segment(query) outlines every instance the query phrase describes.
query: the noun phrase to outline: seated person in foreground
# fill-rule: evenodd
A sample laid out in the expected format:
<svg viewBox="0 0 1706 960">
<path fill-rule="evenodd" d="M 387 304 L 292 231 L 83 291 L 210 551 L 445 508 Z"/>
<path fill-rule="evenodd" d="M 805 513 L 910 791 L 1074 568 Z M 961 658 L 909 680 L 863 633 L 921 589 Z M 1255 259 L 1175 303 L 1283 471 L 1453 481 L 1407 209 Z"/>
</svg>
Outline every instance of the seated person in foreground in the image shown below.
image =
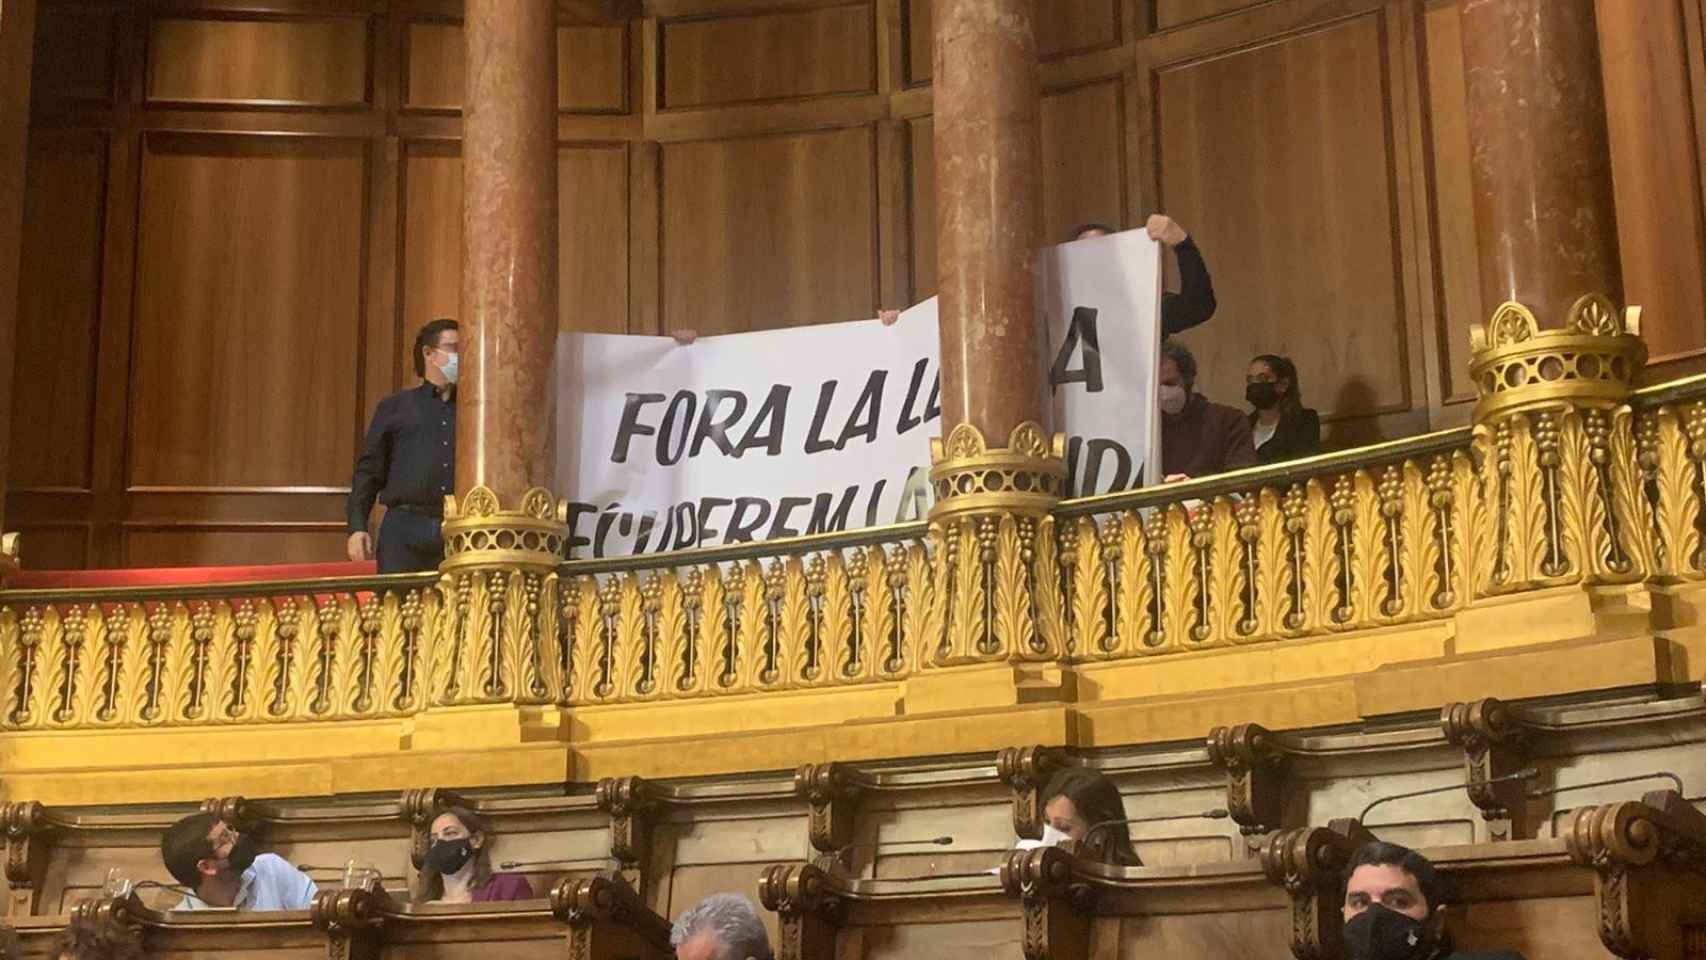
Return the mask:
<svg viewBox="0 0 1706 960">
<path fill-rule="evenodd" d="M 1132 844 L 1122 799 L 1112 781 L 1095 770 L 1073 766 L 1059 771 L 1050 779 L 1043 792 L 1044 821 L 1072 841 L 1075 856 L 1119 866 L 1142 866 L 1141 860 Z"/>
<path fill-rule="evenodd" d="M 1178 266 L 1182 288 L 1180 292 L 1164 291 L 1162 295 L 1161 326 L 1163 336 L 1179 333 L 1199 325 L 1212 317 L 1217 305 L 1209 273 L 1200 251 L 1184 229 L 1169 217 L 1157 214 L 1149 216 L 1145 229 L 1150 238 L 1163 244 L 1173 251 Z M 1117 231 L 1105 224 L 1091 223 L 1079 227 L 1074 233 L 1074 241 L 1109 235 Z"/>
<path fill-rule="evenodd" d="M 198 813 L 183 818 L 166 830 L 162 839 L 162 858 L 172 876 L 191 891 L 174 909 L 185 910 L 231 907 L 241 910 L 309 909 L 317 891 L 313 880 L 276 854 L 256 852 L 253 838 L 242 834 L 212 814 Z"/>
<path fill-rule="evenodd" d="M 1429 860 L 1410 849 L 1392 843 L 1372 842 L 1358 849 L 1346 867 L 1346 889 L 1342 911 L 1345 922 L 1343 936 L 1349 960 L 1523 960 L 1520 954 L 1511 952 L 1472 953 L 1452 950 L 1445 932 L 1446 885 Z"/>
<path fill-rule="evenodd" d="M 1258 461 L 1265 465 L 1319 454 L 1321 445 L 1321 427 L 1317 411 L 1302 406 L 1295 365 L 1289 358 L 1273 355 L 1259 355 L 1252 360 L 1247 371 L 1246 399 L 1253 409 L 1249 414 Z"/>
<path fill-rule="evenodd" d="M 75 918 L 60 934 L 48 956 L 52 960 L 144 960 L 140 931 L 117 921 Z"/>
<path fill-rule="evenodd" d="M 1193 354 L 1183 345 L 1171 340 L 1162 342 L 1158 372 L 1163 476 L 1168 480 L 1207 476 L 1257 464 L 1250 419 L 1234 408 L 1214 403 L 1193 391 L 1198 366 Z"/>
<path fill-rule="evenodd" d="M 673 924 L 670 939 L 677 960 L 771 960 L 772 954 L 766 929 L 754 906 L 746 897 L 736 894 L 724 893 L 710 895 L 682 914 Z"/>
<path fill-rule="evenodd" d="M 462 807 L 448 807 L 432 822 L 427 858 L 416 879 L 415 902 L 472 903 L 531 899 L 534 895 L 527 878 L 517 874 L 493 873 L 490 858 L 491 831 L 485 819 Z"/>
</svg>

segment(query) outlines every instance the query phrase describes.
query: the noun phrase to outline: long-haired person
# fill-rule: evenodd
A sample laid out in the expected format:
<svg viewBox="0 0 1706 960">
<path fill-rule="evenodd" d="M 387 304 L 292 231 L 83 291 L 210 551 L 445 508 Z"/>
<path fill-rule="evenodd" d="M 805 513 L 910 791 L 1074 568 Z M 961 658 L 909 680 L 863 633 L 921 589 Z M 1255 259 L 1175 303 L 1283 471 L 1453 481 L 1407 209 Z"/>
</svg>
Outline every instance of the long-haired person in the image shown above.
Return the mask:
<svg viewBox="0 0 1706 960">
<path fill-rule="evenodd" d="M 1074 842 L 1076 855 L 1119 866 L 1141 866 L 1141 860 L 1132 844 L 1122 799 L 1112 781 L 1097 771 L 1082 767 L 1069 767 L 1054 774 L 1044 789 L 1044 817 L 1048 824 Z"/>
<path fill-rule="evenodd" d="M 493 873 L 490 857 L 492 831 L 484 818 L 465 808 L 449 807 L 437 816 L 431 825 L 430 843 L 425 862 L 417 877 L 415 896 L 417 902 L 469 903 L 531 899 L 534 894 L 526 878 L 518 874 Z"/>
<path fill-rule="evenodd" d="M 1302 405 L 1300 388 L 1295 364 L 1287 357 L 1269 354 L 1255 357 L 1249 364 L 1246 379 L 1246 399 L 1252 408 L 1249 418 L 1258 461 L 1265 464 L 1297 459 L 1319 453 L 1321 446 L 1321 426 L 1317 412 Z"/>
</svg>

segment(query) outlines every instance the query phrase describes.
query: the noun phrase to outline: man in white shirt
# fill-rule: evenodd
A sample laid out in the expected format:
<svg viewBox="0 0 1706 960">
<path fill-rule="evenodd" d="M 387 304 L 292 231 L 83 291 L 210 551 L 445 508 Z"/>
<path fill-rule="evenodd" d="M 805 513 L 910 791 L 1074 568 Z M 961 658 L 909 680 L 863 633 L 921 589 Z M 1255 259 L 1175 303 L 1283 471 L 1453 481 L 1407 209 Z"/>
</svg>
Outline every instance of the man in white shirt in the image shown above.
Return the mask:
<svg viewBox="0 0 1706 960">
<path fill-rule="evenodd" d="M 185 817 L 166 830 L 162 838 L 162 856 L 166 866 L 178 882 L 192 891 L 173 909 L 188 910 L 227 908 L 250 911 L 309 909 L 318 889 L 309 877 L 275 854 L 256 852 L 252 838 L 243 835 L 213 814 L 200 813 Z"/>
</svg>

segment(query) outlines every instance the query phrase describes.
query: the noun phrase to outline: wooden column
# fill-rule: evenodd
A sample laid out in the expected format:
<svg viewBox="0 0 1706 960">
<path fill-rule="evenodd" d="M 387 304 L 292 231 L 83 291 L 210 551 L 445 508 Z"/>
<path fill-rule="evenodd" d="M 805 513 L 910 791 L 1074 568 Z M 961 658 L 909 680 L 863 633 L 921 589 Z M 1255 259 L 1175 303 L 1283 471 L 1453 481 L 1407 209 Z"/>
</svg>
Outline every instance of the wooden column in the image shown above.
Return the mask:
<svg viewBox="0 0 1706 960">
<path fill-rule="evenodd" d="M 466 83 L 464 114 L 464 201 L 461 377 L 458 402 L 456 488 L 464 499 L 477 487 L 485 487 L 505 507 L 516 508 L 530 489 L 553 487 L 555 459 L 555 344 L 558 296 L 557 226 L 555 5 L 549 0 L 467 0 L 465 21 Z"/>
<path fill-rule="evenodd" d="M 36 0 L 3 0 L 0 4 L 0 530 L 4 529 L 5 492 L 9 476 L 10 432 L 16 332 L 18 314 L 25 183 L 36 11 Z M 17 566 L 9 538 L 0 538 L 0 581 Z"/>
<path fill-rule="evenodd" d="M 1601 295 L 1620 307 L 1624 298 L 1614 206 L 1611 161 L 1593 0 L 1459 0 L 1468 88 L 1467 111 L 1472 153 L 1472 176 L 1483 300 L 1490 306 L 1514 301 L 1532 311 L 1542 327 L 1562 327 L 1574 303 L 1586 295 Z"/>
<path fill-rule="evenodd" d="M 1035 275 L 1040 236 L 1040 99 L 1035 36 L 1036 0 L 937 0 L 934 9 L 934 123 L 943 425 L 944 435 L 963 422 L 975 427 L 992 445 L 999 445 L 1023 422 L 1045 423 L 1041 355 L 1043 339 L 1036 310 Z"/>
</svg>

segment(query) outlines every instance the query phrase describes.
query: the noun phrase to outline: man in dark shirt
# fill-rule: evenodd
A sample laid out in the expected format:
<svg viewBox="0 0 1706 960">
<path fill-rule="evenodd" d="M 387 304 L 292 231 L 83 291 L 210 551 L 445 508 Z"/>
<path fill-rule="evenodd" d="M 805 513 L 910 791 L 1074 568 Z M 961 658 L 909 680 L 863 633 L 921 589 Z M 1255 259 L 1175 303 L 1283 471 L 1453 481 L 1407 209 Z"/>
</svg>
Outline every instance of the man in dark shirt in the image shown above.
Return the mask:
<svg viewBox="0 0 1706 960">
<path fill-rule="evenodd" d="M 1148 218 L 1146 230 L 1150 238 L 1164 244 L 1173 251 L 1178 265 L 1182 288 L 1180 292 L 1165 291 L 1162 295 L 1161 323 L 1163 336 L 1171 336 L 1199 325 L 1212 317 L 1217 306 L 1209 273 L 1200 251 L 1184 229 L 1169 217 L 1157 214 Z M 1106 224 L 1092 223 L 1078 228 L 1074 235 L 1074 241 L 1103 236 L 1116 232 Z"/>
<path fill-rule="evenodd" d="M 366 528 L 376 498 L 388 508 L 378 533 L 378 572 L 389 573 L 437 569 L 443 554 L 441 523 L 444 497 L 452 492 L 455 460 L 456 383 L 459 375 L 459 332 L 456 320 L 436 319 L 423 326 L 415 340 L 413 358 L 415 373 L 425 380 L 420 386 L 393 394 L 380 402 L 355 465 L 347 507 L 350 534 L 346 548 L 351 561 L 372 559 L 375 545 Z"/>
<path fill-rule="evenodd" d="M 1206 476 L 1257 464 L 1249 418 L 1235 408 L 1211 402 L 1193 391 L 1198 368 L 1194 356 L 1184 345 L 1171 340 L 1163 340 L 1158 370 L 1163 474 L 1168 480 Z"/>
<path fill-rule="evenodd" d="M 1520 954 L 1510 952 L 1454 952 L 1445 933 L 1444 913 L 1448 900 L 1446 883 L 1427 858 L 1400 845 L 1375 841 L 1358 848 L 1346 868 L 1344 901 L 1342 908 L 1344 942 L 1349 960 L 1523 960 Z"/>
</svg>

